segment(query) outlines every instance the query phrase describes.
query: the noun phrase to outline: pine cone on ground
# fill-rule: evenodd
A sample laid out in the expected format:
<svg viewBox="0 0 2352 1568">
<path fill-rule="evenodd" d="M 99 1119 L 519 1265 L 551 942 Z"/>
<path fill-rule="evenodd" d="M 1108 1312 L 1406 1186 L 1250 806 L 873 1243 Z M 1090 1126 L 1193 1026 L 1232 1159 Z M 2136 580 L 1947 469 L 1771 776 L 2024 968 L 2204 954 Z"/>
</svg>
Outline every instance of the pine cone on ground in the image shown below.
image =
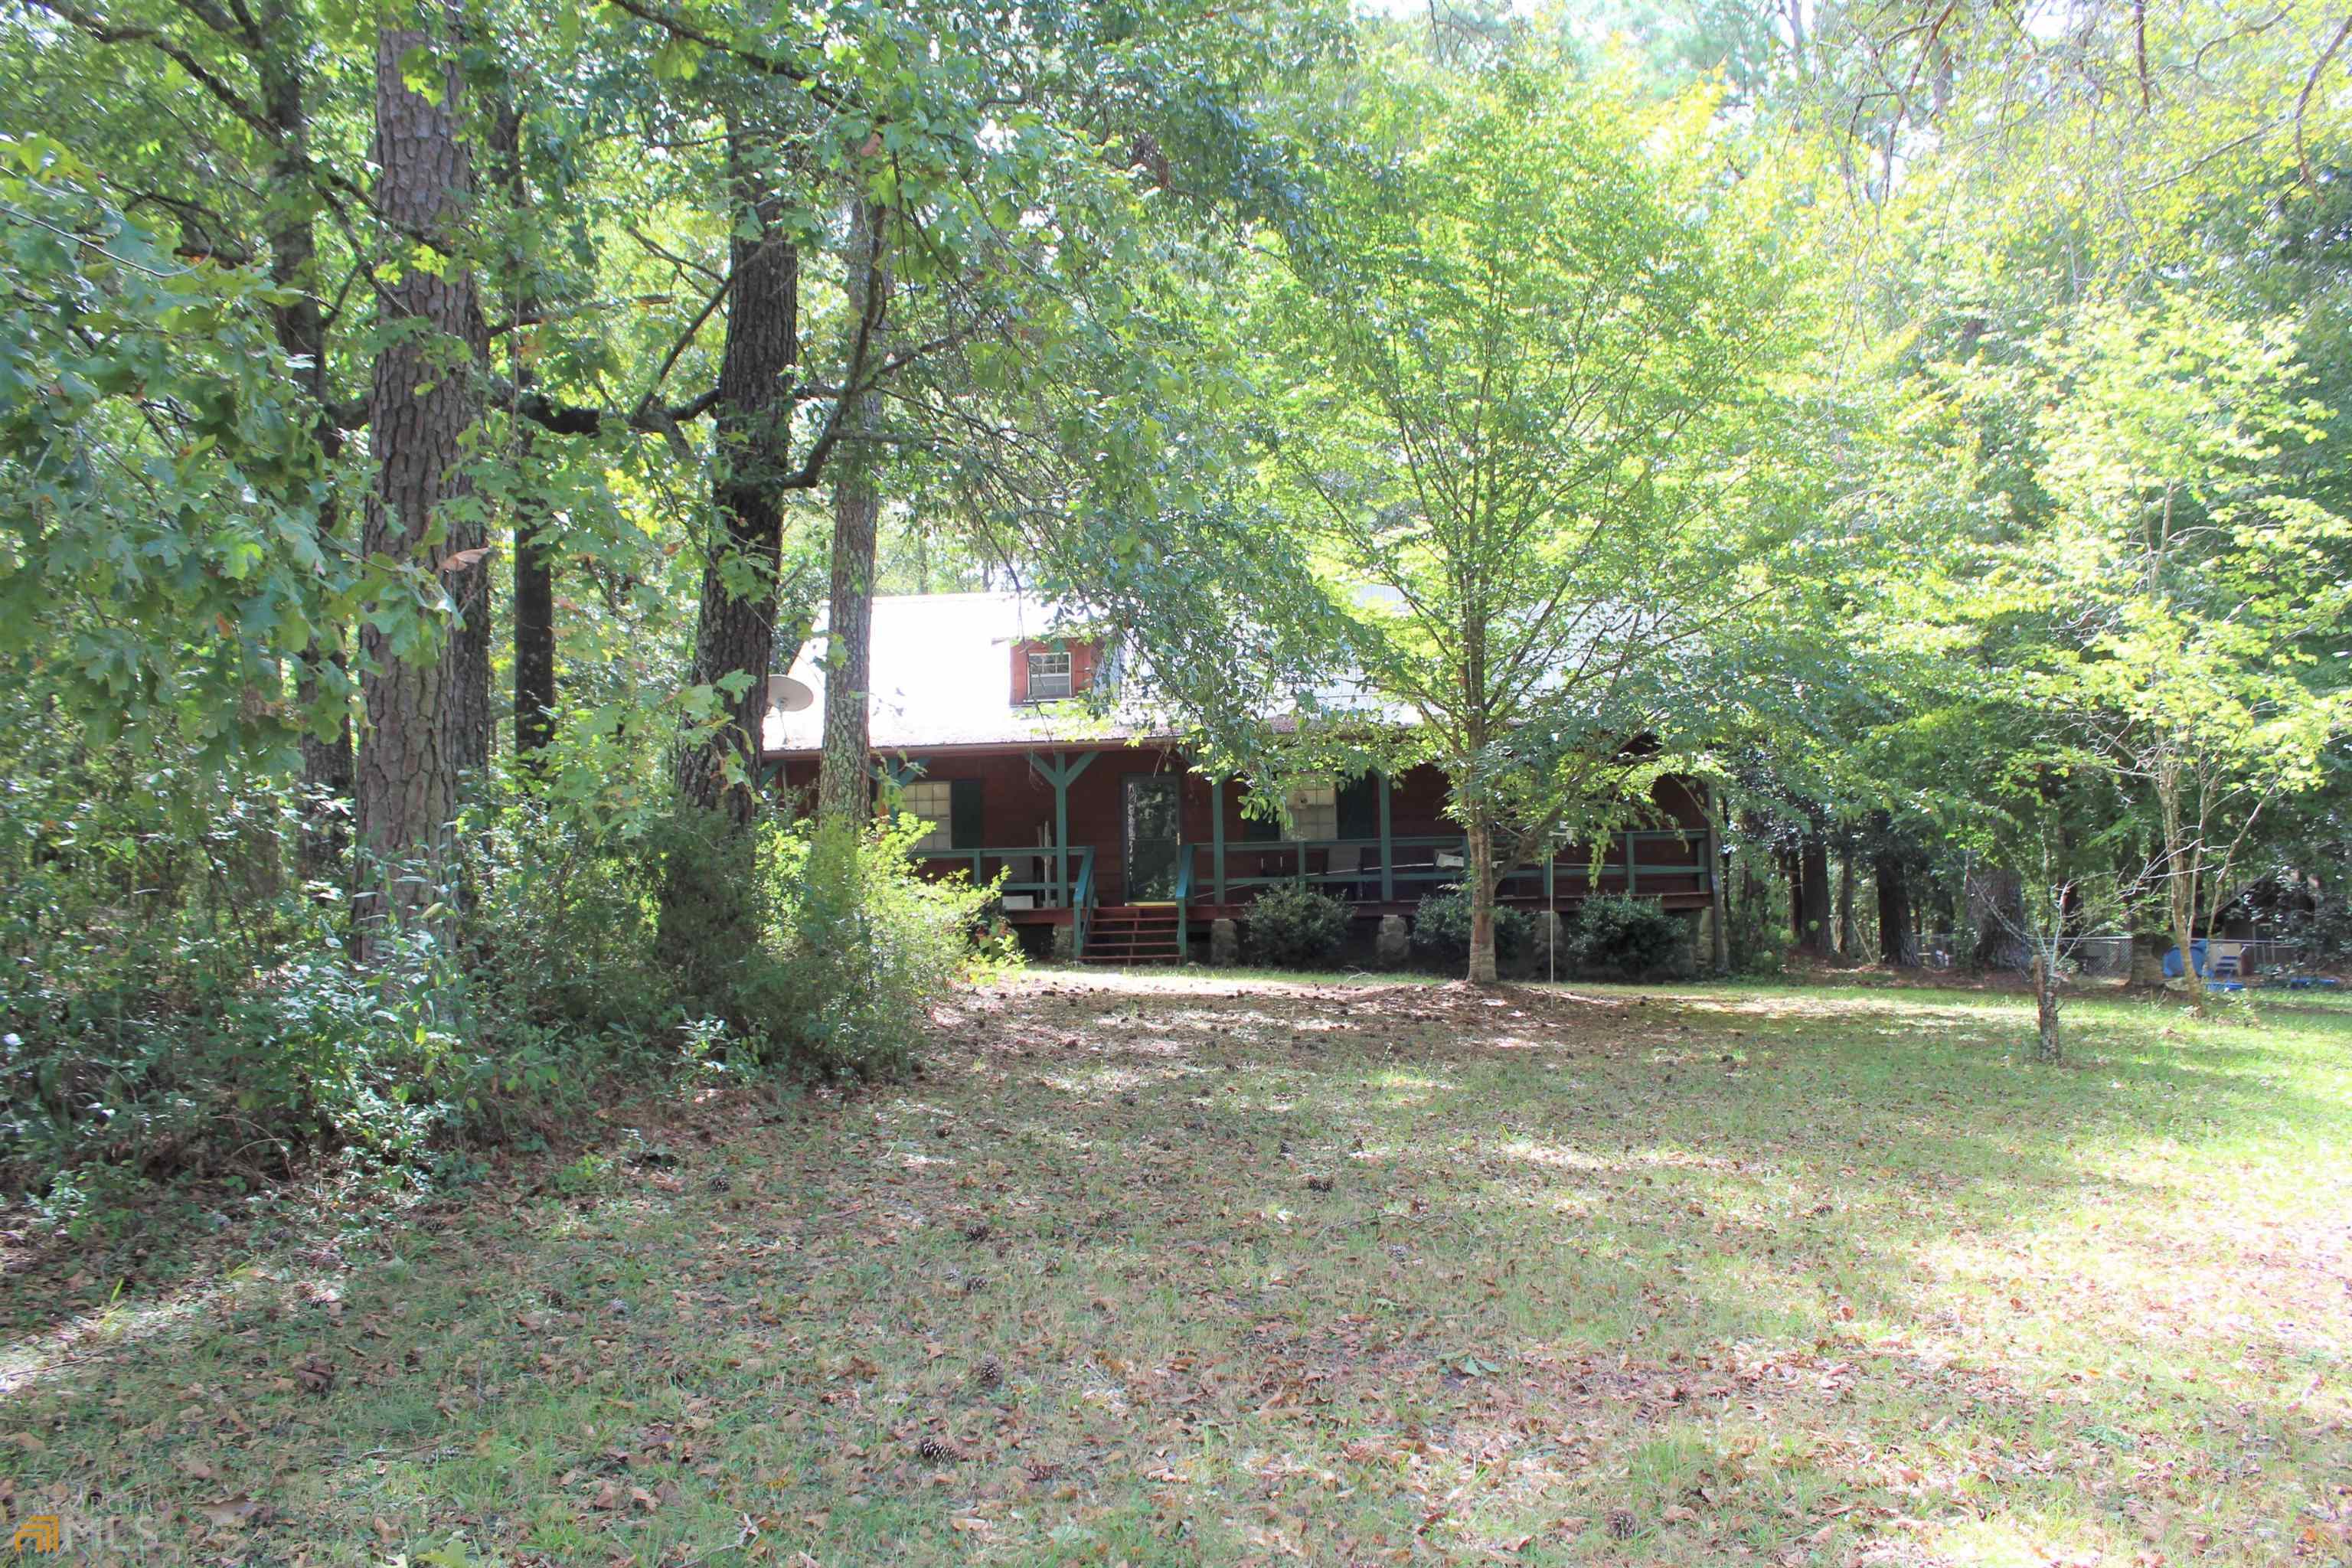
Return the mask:
<svg viewBox="0 0 2352 1568">
<path fill-rule="evenodd" d="M 970 1376 L 971 1384 L 975 1388 L 984 1392 L 992 1391 L 1002 1386 L 1005 1376 L 1003 1365 L 999 1358 L 992 1354 L 984 1356 L 971 1367 Z"/>
<path fill-rule="evenodd" d="M 939 1464 L 952 1464 L 960 1461 L 965 1457 L 962 1448 L 950 1438 L 928 1435 L 917 1441 L 916 1449 L 918 1457 L 927 1463 Z"/>
<path fill-rule="evenodd" d="M 1640 1526 L 1635 1515 L 1624 1509 L 1613 1509 L 1607 1515 L 1607 1532 L 1612 1539 L 1621 1540 L 1630 1539 L 1638 1532 Z"/>
</svg>

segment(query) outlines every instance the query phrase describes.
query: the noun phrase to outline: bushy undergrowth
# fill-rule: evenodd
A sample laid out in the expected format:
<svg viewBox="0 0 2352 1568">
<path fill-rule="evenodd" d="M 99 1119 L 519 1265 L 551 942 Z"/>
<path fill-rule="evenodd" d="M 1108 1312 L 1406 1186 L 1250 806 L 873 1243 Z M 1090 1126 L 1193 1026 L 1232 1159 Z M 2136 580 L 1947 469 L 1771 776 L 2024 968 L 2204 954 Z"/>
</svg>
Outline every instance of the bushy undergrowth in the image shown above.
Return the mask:
<svg viewBox="0 0 2352 1568">
<path fill-rule="evenodd" d="M 1423 898 L 1413 919 L 1412 942 L 1416 950 L 1430 957 L 1455 963 L 1467 959 L 1471 942 L 1471 902 L 1466 891 L 1458 886 L 1447 886 Z M 1497 962 L 1509 963 L 1529 951 L 1534 934 L 1534 921 L 1525 912 L 1508 906 L 1499 906 L 1495 912 L 1495 935 Z"/>
<path fill-rule="evenodd" d="M 1777 910 L 1769 896 L 1736 897 L 1726 900 L 1727 933 L 1726 950 L 1733 974 L 1761 978 L 1782 973 L 1789 934 L 1785 911 Z"/>
<path fill-rule="evenodd" d="M 1345 942 L 1351 913 L 1345 902 L 1301 883 L 1267 888 L 1250 906 L 1246 924 L 1248 950 L 1254 961 L 1276 967 L 1298 967 L 1326 963 L 1337 955 Z"/>
<path fill-rule="evenodd" d="M 306 1152 L 338 1151 L 403 1181 L 467 1161 L 467 1146 L 551 1135 L 614 1079 L 776 1068 L 873 1077 L 905 1070 L 930 1001 L 971 963 L 1006 961 L 1002 949 L 975 950 L 971 935 L 987 890 L 918 879 L 907 853 L 916 833 L 904 823 L 866 836 L 829 862 L 799 833 L 772 819 L 718 834 L 667 813 L 594 818 L 520 791 L 463 823 L 464 860 L 429 917 L 382 933 L 360 963 L 346 896 L 254 869 L 288 859 L 297 803 L 265 787 L 188 811 L 173 779 L 87 792 L 72 779 L 27 783 L 21 773 L 0 801 L 0 1188 L 84 1192 L 138 1176 L 282 1174 Z"/>
<path fill-rule="evenodd" d="M 1667 911 L 1657 900 L 1619 894 L 1596 896 L 1583 900 L 1568 918 L 1562 942 L 1574 968 L 1582 974 L 1639 981 L 1686 973 L 1691 966 L 1691 928 L 1685 920 Z"/>
<path fill-rule="evenodd" d="M 767 1039 L 804 1068 L 819 1073 L 866 1078 L 898 1076 L 908 1068 L 929 1006 L 958 975 L 979 964 L 1010 964 L 1017 951 L 1007 938 L 976 947 L 973 939 L 994 890 L 962 875 L 933 881 L 915 875 L 909 852 L 930 825 L 902 816 L 880 831 L 852 840 L 846 833 L 789 834 L 778 848 L 775 877 L 782 913 L 773 963 L 754 985 Z"/>
</svg>

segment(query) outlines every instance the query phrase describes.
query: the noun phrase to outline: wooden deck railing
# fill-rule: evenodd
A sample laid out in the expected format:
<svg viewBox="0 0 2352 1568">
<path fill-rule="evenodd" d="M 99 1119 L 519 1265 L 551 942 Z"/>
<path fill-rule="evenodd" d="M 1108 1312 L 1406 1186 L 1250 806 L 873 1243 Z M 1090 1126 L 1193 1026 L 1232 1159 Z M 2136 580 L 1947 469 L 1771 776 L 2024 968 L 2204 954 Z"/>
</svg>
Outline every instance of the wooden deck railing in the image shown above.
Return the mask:
<svg viewBox="0 0 2352 1568">
<path fill-rule="evenodd" d="M 1072 846 L 1068 853 L 1072 870 L 1070 888 L 1065 890 L 1055 879 L 1056 851 L 1051 847 L 1020 846 L 917 851 L 914 858 L 929 865 L 942 864 L 969 870 L 975 883 L 988 881 L 1001 872 L 1008 873 L 1001 892 L 1036 900 L 1030 907 L 1043 909 L 1080 908 L 1092 902 L 1095 884 L 1095 851 L 1092 846 Z"/>
<path fill-rule="evenodd" d="M 1277 884 L 1306 883 L 1357 902 L 1408 902 L 1464 877 L 1467 837 L 1457 835 L 1391 837 L 1384 860 L 1381 838 L 1232 841 L 1186 846 L 1188 858 L 1206 858 L 1207 869 L 1192 878 L 1193 897 L 1236 902 L 1231 896 Z M 1637 830 L 1614 835 L 1596 871 L 1588 848 L 1563 851 L 1549 863 L 1525 863 L 1503 878 L 1503 893 L 1510 897 L 1583 897 L 1597 893 L 1705 893 L 1711 886 L 1704 829 Z M 1679 853 L 1672 860 L 1654 852 L 1645 863 L 1642 848 L 1672 844 Z"/>
<path fill-rule="evenodd" d="M 1174 900 L 1179 905 L 1240 902 L 1264 887 L 1304 882 L 1358 903 L 1410 902 L 1463 878 L 1467 839 L 1456 835 L 1392 837 L 1384 843 L 1379 838 L 1234 841 L 1184 845 L 1181 849 Z M 1503 896 L 1521 899 L 1581 898 L 1596 893 L 1705 894 L 1712 888 L 1705 830 L 1663 829 L 1614 834 L 1596 873 L 1588 849 L 1565 850 L 1549 863 L 1523 864 L 1503 879 Z M 1001 891 L 1039 910 L 1071 909 L 1081 952 L 1087 925 L 1098 896 L 1095 846 L 1069 847 L 1070 881 L 1066 889 L 1056 880 L 1057 851 L 1034 845 L 923 851 L 917 858 L 929 864 L 968 869 L 977 883 L 1005 874 Z M 1660 853 L 1669 844 L 1675 849 L 1672 859 Z"/>
</svg>

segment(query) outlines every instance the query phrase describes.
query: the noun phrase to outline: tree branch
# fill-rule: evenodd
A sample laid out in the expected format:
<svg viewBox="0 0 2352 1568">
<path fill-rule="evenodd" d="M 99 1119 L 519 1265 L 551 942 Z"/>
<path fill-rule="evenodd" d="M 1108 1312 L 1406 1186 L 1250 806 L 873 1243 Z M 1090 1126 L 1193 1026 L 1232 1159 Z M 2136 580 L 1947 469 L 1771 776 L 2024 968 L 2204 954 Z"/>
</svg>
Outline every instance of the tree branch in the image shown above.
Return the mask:
<svg viewBox="0 0 2352 1568">
<path fill-rule="evenodd" d="M 609 4 L 677 37 L 725 55 L 761 74 L 786 80 L 807 90 L 813 100 L 836 111 L 845 111 L 852 106 L 840 93 L 824 85 L 815 73 L 800 65 L 726 41 L 697 26 L 644 0 L 608 0 Z"/>
<path fill-rule="evenodd" d="M 2322 75 L 2352 30 L 2352 16 L 2347 16 L 2336 31 L 2323 54 L 2307 77 L 2299 95 L 2294 118 L 2296 148 L 2301 180 L 2307 186 L 2315 184 L 2305 140 L 2305 120 L 2309 101 Z"/>
<path fill-rule="evenodd" d="M 274 144 L 281 139 L 280 128 L 226 81 L 195 58 L 186 48 L 153 28 L 116 26 L 71 4 L 69 0 L 25 0 L 27 4 L 60 17 L 101 44 L 142 43 L 167 57 L 252 129 Z"/>
<path fill-rule="evenodd" d="M 559 403 L 540 393 L 522 391 L 502 378 L 489 377 L 486 385 L 491 403 L 556 435 L 597 436 L 608 428 L 622 428 L 648 433 L 669 433 L 677 425 L 701 417 L 718 402 L 719 393 L 715 387 L 683 404 L 664 407 L 643 405 L 629 414 L 612 408 Z M 365 398 L 333 405 L 328 411 L 338 427 L 348 430 L 366 427 L 368 414 Z"/>
</svg>

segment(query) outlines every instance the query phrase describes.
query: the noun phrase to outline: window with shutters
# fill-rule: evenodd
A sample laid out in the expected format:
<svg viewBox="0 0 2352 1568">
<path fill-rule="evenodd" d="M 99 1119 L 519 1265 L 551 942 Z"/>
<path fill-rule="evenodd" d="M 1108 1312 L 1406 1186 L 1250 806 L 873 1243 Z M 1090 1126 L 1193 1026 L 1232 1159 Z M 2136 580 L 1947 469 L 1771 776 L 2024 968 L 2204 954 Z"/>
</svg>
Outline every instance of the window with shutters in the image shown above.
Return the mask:
<svg viewBox="0 0 2352 1568">
<path fill-rule="evenodd" d="M 1338 837 L 1338 803 L 1336 787 L 1330 784 L 1300 785 L 1290 790 L 1287 798 L 1291 835 L 1297 840 L 1327 840 Z"/>
<path fill-rule="evenodd" d="M 916 852 L 944 850 L 953 847 L 953 793 L 949 781 L 915 781 L 903 787 L 899 808 L 902 813 L 921 817 L 930 828 L 913 847 Z"/>
</svg>

